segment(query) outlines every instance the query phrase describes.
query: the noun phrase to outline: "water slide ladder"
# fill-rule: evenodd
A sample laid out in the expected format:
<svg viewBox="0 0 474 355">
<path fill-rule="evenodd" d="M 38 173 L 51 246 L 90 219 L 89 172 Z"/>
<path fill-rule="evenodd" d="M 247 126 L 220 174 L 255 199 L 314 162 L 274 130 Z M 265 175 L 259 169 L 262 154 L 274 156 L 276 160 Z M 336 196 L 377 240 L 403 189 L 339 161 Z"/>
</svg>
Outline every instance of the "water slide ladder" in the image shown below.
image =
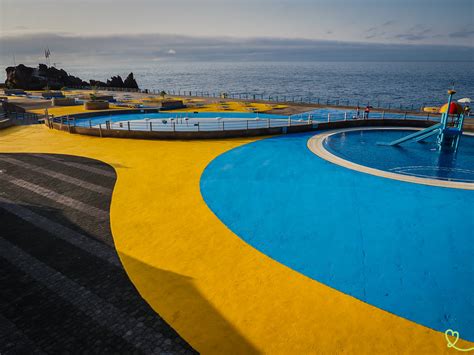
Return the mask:
<svg viewBox="0 0 474 355">
<path fill-rule="evenodd" d="M 462 132 L 464 120 L 464 115 L 462 114 L 459 116 L 457 121 L 453 127 L 448 127 L 449 115 L 449 111 L 451 106 L 452 98 L 455 93 L 454 89 L 448 91 L 449 97 L 446 112 L 441 117 L 441 122 L 429 127 L 391 142 L 378 142 L 377 145 L 396 146 L 409 141 L 421 142 L 426 139 L 437 134 L 438 136 L 437 141 L 440 145 L 444 145 L 446 143 L 453 142 L 452 138 L 462 135 Z"/>
</svg>

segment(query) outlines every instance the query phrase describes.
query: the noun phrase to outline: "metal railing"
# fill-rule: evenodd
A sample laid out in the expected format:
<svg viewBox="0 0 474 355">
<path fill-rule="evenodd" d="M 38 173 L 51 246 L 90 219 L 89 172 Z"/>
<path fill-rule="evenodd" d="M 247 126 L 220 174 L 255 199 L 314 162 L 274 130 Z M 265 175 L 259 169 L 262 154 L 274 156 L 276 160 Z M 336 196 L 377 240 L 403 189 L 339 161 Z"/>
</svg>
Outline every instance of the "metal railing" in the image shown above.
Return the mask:
<svg viewBox="0 0 474 355">
<path fill-rule="evenodd" d="M 423 108 L 429 106 L 438 106 L 442 103 L 426 102 L 419 104 L 410 103 L 408 105 L 376 99 L 350 99 L 333 97 L 329 98 L 314 96 L 315 95 L 283 94 L 260 93 L 248 92 L 221 92 L 175 89 L 163 90 L 169 95 L 174 96 L 231 99 L 245 100 L 278 103 L 288 103 L 340 107 L 358 107 L 372 106 L 373 108 L 397 111 L 403 111 L 418 112 L 423 111 Z M 112 91 L 138 93 L 143 93 L 159 95 L 162 90 L 148 89 L 116 88 L 117 87 L 101 87 L 86 86 L 82 87 L 70 87 L 76 89 Z"/>
<path fill-rule="evenodd" d="M 52 114 L 49 118 L 49 122 L 59 123 L 62 127 L 78 127 L 103 130 L 114 130 L 152 132 L 193 132 L 216 131 L 248 130 L 278 128 L 296 126 L 313 125 L 325 122 L 331 122 L 355 120 L 388 120 L 392 119 L 401 120 L 440 121 L 440 115 L 426 114 L 428 115 L 414 115 L 407 112 L 402 114 L 381 112 L 374 112 L 370 113 L 368 119 L 362 116 L 358 117 L 351 111 L 337 113 L 328 113 L 324 115 L 310 112 L 288 116 L 288 118 L 262 118 L 244 119 L 222 118 L 204 118 L 176 117 L 133 120 L 113 121 L 105 119 L 89 118 L 84 118 L 69 116 L 54 117 Z"/>
<path fill-rule="evenodd" d="M 35 113 L 25 112 L 4 112 L 0 114 L 0 118 L 7 119 L 11 120 L 14 124 L 19 125 L 24 125 L 35 124 L 40 123 L 40 119 L 42 119 L 44 115 L 39 115 Z"/>
<path fill-rule="evenodd" d="M 207 121 L 192 119 L 187 120 L 171 119 L 130 120 L 113 122 L 108 120 L 107 121 L 97 122 L 92 119 L 76 119 L 73 117 L 62 117 L 54 118 L 53 116 L 53 121 L 62 125 L 67 125 L 77 127 L 112 130 L 163 132 L 191 132 L 214 131 L 249 130 L 276 128 L 306 125 L 311 124 L 311 120 L 291 119 L 243 119 L 233 120 L 229 118 L 218 120 Z"/>
<path fill-rule="evenodd" d="M 420 112 L 423 108 L 431 104 L 435 106 L 441 103 L 433 103 L 425 102 L 420 105 L 412 103 L 405 105 L 398 103 L 375 99 L 351 99 L 334 97 L 328 98 L 311 95 L 287 94 L 256 93 L 248 92 L 217 92 L 189 90 L 177 90 L 172 89 L 166 90 L 167 94 L 177 96 L 204 97 L 245 100 L 281 103 L 307 104 L 324 106 L 345 107 L 360 107 L 371 106 L 379 109 Z M 149 88 L 148 93 L 157 94 L 160 92 Z"/>
<path fill-rule="evenodd" d="M 435 121 L 440 119 L 441 114 L 437 114 L 427 113 L 423 114 L 405 111 L 400 113 L 395 112 L 377 111 L 373 111 L 368 114 L 367 118 L 364 112 L 359 112 L 352 110 L 345 111 L 341 110 L 338 112 L 334 110 L 326 113 L 318 113 L 318 110 L 315 110 L 299 114 L 296 114 L 289 116 L 293 119 L 311 120 L 313 121 L 324 122 L 341 121 L 362 119 L 400 119 L 407 120 L 405 119 L 422 120 L 431 120 Z"/>
</svg>

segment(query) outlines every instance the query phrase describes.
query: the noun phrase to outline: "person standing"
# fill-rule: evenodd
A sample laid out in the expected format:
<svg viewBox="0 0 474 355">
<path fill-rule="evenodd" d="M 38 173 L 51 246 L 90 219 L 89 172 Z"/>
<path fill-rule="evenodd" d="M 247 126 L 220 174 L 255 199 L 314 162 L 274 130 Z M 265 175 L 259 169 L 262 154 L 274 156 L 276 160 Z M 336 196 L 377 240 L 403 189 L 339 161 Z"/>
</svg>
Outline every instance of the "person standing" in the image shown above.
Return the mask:
<svg viewBox="0 0 474 355">
<path fill-rule="evenodd" d="M 370 106 L 366 106 L 365 110 L 364 111 L 364 119 L 369 119 L 370 110 Z"/>
<path fill-rule="evenodd" d="M 358 104 L 356 110 L 356 114 L 355 118 L 358 119 L 360 118 L 360 107 Z"/>
</svg>

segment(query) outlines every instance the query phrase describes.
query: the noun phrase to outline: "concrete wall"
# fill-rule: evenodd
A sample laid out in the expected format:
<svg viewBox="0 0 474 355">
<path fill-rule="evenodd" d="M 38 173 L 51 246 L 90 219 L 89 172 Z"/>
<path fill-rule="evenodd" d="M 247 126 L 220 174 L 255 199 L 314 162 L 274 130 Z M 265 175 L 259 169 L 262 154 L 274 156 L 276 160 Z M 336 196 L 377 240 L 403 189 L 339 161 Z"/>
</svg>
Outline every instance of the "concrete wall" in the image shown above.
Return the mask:
<svg viewBox="0 0 474 355">
<path fill-rule="evenodd" d="M 109 102 L 107 101 L 87 101 L 85 102 L 84 103 L 84 108 L 87 110 L 101 110 L 108 109 L 109 107 Z"/>
<path fill-rule="evenodd" d="M 281 128 L 267 128 L 247 130 L 212 131 L 171 132 L 155 131 L 134 131 L 94 128 L 90 128 L 74 126 L 71 120 L 70 124 L 64 123 L 51 123 L 50 128 L 56 129 L 73 133 L 102 137 L 128 138 L 143 139 L 183 140 L 232 138 L 282 134 Z M 307 131 L 311 129 L 311 127 L 307 127 Z"/>
<path fill-rule="evenodd" d="M 184 108 L 186 107 L 183 102 L 182 100 L 166 100 L 161 102 L 161 110 L 172 110 Z"/>
<path fill-rule="evenodd" d="M 76 105 L 76 102 L 74 98 L 52 98 L 52 106 L 71 106 Z"/>
<path fill-rule="evenodd" d="M 11 120 L 7 119 L 1 119 L 0 122 L 0 130 L 3 129 L 13 126 L 13 122 Z"/>
</svg>

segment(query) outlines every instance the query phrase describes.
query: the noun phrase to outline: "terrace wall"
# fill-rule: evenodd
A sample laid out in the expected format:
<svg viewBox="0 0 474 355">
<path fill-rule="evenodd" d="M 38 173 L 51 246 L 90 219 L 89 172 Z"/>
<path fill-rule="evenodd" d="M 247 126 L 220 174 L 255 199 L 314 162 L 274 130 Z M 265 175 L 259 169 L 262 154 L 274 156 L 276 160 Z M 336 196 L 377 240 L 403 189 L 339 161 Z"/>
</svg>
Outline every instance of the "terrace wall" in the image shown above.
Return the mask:
<svg viewBox="0 0 474 355">
<path fill-rule="evenodd" d="M 13 122 L 9 119 L 0 119 L 0 130 L 13 126 Z"/>
<path fill-rule="evenodd" d="M 249 129 L 208 131 L 152 131 L 122 130 L 103 128 L 92 128 L 75 126 L 73 120 L 66 120 L 64 124 L 51 120 L 44 121 L 50 128 L 69 132 L 69 133 L 103 137 L 143 139 L 184 140 L 217 139 L 263 136 L 297 133 L 303 132 L 346 128 L 375 126 L 416 127 L 424 128 L 436 123 L 429 121 L 400 119 L 371 119 L 367 120 L 356 120 L 325 122 L 315 122 L 307 124 L 301 124 L 293 126 Z M 100 113 L 75 115 L 75 118 L 81 118 L 92 117 L 100 115 Z M 141 110 L 122 110 L 113 113 L 123 113 L 142 112 Z"/>
</svg>

